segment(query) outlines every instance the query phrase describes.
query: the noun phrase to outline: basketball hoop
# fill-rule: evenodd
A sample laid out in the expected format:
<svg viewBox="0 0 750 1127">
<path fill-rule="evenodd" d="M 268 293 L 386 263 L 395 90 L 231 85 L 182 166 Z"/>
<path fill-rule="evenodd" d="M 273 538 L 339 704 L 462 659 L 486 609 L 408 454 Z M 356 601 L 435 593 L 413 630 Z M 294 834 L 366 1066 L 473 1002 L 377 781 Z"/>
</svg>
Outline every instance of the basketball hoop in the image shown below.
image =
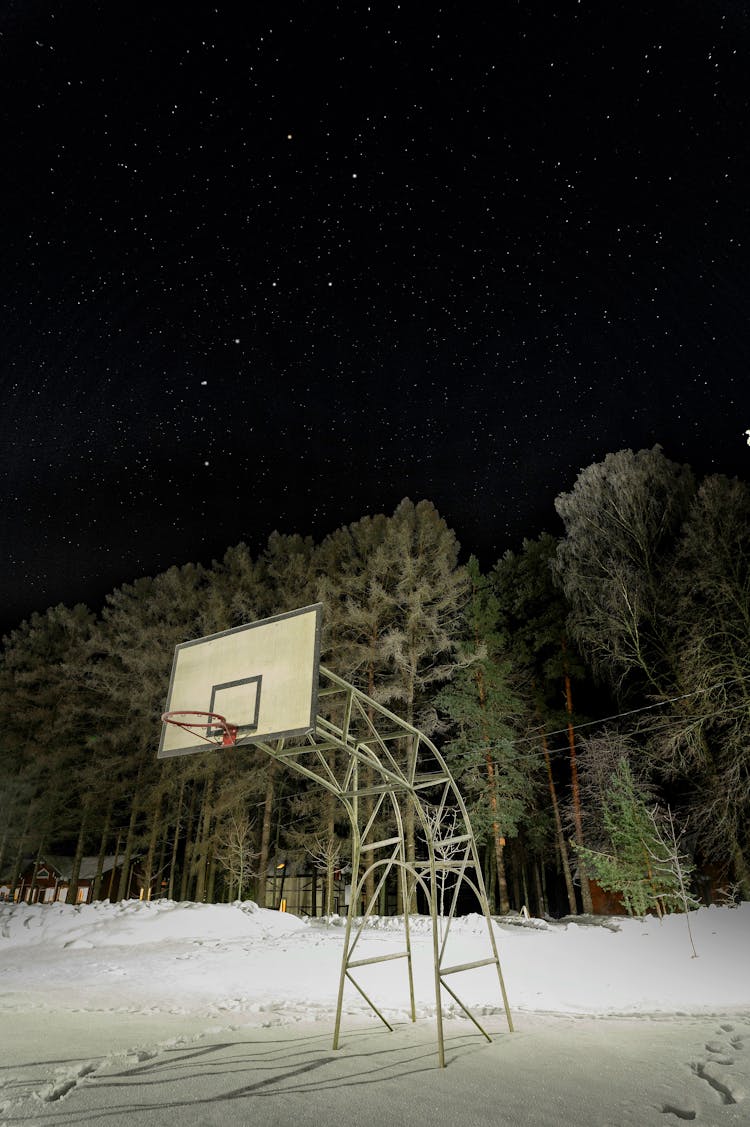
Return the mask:
<svg viewBox="0 0 750 1127">
<path fill-rule="evenodd" d="M 227 722 L 224 716 L 216 713 L 186 710 L 163 712 L 161 719 L 166 724 L 170 724 L 213 744 L 234 747 L 238 731 L 238 727 Z"/>
</svg>

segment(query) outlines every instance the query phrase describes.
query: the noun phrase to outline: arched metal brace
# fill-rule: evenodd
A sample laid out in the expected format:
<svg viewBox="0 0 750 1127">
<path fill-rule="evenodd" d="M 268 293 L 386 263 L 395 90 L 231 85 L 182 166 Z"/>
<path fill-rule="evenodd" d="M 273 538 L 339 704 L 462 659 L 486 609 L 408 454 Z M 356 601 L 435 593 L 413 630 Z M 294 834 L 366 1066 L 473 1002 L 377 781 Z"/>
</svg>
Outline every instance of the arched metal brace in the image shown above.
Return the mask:
<svg viewBox="0 0 750 1127">
<path fill-rule="evenodd" d="M 494 965 L 509 1030 L 514 1031 L 476 844 L 463 798 L 441 753 L 423 733 L 332 672 L 320 666 L 319 707 L 315 731 L 304 737 L 254 742 L 276 760 L 321 785 L 338 798 L 347 811 L 352 833 L 352 886 L 347 916 L 332 1048 L 339 1047 L 344 987 L 349 980 L 388 1029 L 393 1028 L 351 973 L 363 966 L 403 958 L 406 963 L 411 1019 L 416 1020 L 409 918 L 418 887 L 422 889 L 431 917 L 439 1067 L 445 1067 L 442 997 L 445 990 L 489 1042 L 490 1036 L 445 979 L 480 966 Z M 394 868 L 398 872 L 405 929 L 405 949 L 398 953 L 357 959 L 356 948 L 387 879 Z M 473 891 L 487 926 L 487 957 L 468 963 L 451 965 L 446 958 L 448 939 L 463 887 Z M 449 912 L 438 916 L 438 883 L 449 875 L 453 880 Z M 448 810 L 456 814 L 460 826 L 446 838 L 441 832 Z M 360 917 L 359 913 L 370 873 L 376 883 Z M 415 857 L 417 838 L 426 857 Z"/>
</svg>

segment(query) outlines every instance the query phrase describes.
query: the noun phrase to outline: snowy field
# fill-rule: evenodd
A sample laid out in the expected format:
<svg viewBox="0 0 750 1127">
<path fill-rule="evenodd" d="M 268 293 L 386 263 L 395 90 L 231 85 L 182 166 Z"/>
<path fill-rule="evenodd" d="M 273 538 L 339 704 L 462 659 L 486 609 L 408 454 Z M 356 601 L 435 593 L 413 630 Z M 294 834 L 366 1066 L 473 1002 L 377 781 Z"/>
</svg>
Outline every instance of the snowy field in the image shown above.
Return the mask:
<svg viewBox="0 0 750 1127">
<path fill-rule="evenodd" d="M 389 1034 L 353 988 L 347 987 L 340 1049 L 330 1049 L 345 921 L 307 920 L 260 909 L 255 904 L 201 905 L 161 902 L 81 905 L 0 905 L 0 1122 L 51 1125 L 263 1124 L 324 1124 L 348 1116 L 355 1124 L 575 1124 L 581 1127 L 644 1127 L 689 1121 L 716 1127 L 750 1124 L 750 907 L 701 909 L 689 916 L 697 957 L 693 953 L 684 916 L 645 920 L 611 919 L 588 922 L 498 921 L 494 924 L 516 1032 L 509 1034 L 493 968 L 472 969 L 450 981 L 493 1035 L 489 1045 L 453 1004 L 445 1007 L 447 1069 L 437 1069 L 429 919 L 412 921 L 418 1022 L 410 1023 L 404 960 L 394 960 L 356 971 L 362 985 L 395 1028 Z M 487 954 L 486 924 L 471 915 L 453 923 L 449 962 L 469 962 Z M 366 929 L 357 951 L 358 959 L 403 949 L 403 919 L 379 918 Z"/>
</svg>

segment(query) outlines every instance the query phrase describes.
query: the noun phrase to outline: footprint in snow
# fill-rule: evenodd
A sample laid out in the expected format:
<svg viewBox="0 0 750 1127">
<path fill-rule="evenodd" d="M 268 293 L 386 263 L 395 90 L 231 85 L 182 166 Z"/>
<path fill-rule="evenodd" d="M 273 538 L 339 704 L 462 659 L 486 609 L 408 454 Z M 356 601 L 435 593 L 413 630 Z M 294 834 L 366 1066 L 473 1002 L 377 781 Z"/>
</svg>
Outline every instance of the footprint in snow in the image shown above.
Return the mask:
<svg viewBox="0 0 750 1127">
<path fill-rule="evenodd" d="M 738 1051 L 744 1050 L 744 1040 L 741 1034 L 735 1034 L 735 1026 L 727 1022 L 720 1025 L 717 1031 L 720 1038 L 708 1040 L 704 1046 L 707 1053 L 712 1054 L 708 1060 L 691 1062 L 690 1068 L 694 1075 L 708 1085 L 723 1106 L 736 1105 L 746 1099 L 748 1094 L 737 1076 L 726 1070 L 736 1063 L 731 1050 Z M 663 1104 L 661 1108 L 662 1113 L 684 1121 L 695 1121 L 699 1114 L 689 1098 L 672 1102 Z M 727 1033 L 735 1036 L 726 1037 Z"/>
<path fill-rule="evenodd" d="M 93 1063 L 88 1063 L 81 1066 L 71 1074 L 60 1080 L 45 1092 L 42 1097 L 45 1102 L 55 1102 L 62 1099 L 78 1085 L 79 1081 L 90 1075 L 96 1071 L 97 1065 Z"/>
<path fill-rule="evenodd" d="M 692 1063 L 691 1067 L 695 1075 L 706 1082 L 717 1094 L 723 1105 L 735 1105 L 746 1097 L 746 1091 L 735 1077 L 722 1072 L 721 1067 L 717 1067 L 719 1062 L 713 1061 Z"/>
<path fill-rule="evenodd" d="M 661 1109 L 664 1114 L 671 1114 L 684 1121 L 691 1121 L 696 1119 L 696 1110 L 682 1107 L 672 1104 L 664 1104 Z"/>
<path fill-rule="evenodd" d="M 705 1043 L 705 1050 L 712 1055 L 712 1060 L 716 1063 L 724 1065 L 730 1065 L 734 1064 L 734 1059 L 730 1054 L 730 1046 L 726 1043 L 721 1041 L 713 1040 Z"/>
<path fill-rule="evenodd" d="M 144 1050 L 133 1050 L 127 1055 L 135 1060 L 139 1063 L 149 1060 L 157 1056 L 156 1051 Z"/>
</svg>

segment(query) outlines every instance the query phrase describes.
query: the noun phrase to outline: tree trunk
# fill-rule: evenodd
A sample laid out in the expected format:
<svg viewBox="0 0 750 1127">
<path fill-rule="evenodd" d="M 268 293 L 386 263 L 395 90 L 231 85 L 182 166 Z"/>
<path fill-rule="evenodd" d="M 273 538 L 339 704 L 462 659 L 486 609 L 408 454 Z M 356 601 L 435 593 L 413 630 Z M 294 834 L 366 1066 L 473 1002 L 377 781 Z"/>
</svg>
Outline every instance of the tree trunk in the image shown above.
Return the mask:
<svg viewBox="0 0 750 1127">
<path fill-rule="evenodd" d="M 537 912 L 540 917 L 546 916 L 546 907 L 540 871 L 540 864 L 536 858 L 531 861 L 533 872 L 537 903 Z"/>
<path fill-rule="evenodd" d="M 746 900 L 750 899 L 750 872 L 743 851 L 737 838 L 732 831 L 730 834 L 730 852 L 734 876 L 739 887 L 741 900 Z"/>
<path fill-rule="evenodd" d="M 40 866 L 42 858 L 42 851 L 44 847 L 44 839 L 40 839 L 37 851 L 31 880 L 29 888 L 29 903 L 33 902 L 33 896 L 36 885 L 38 870 Z"/>
<path fill-rule="evenodd" d="M 209 775 L 205 784 L 200 819 L 200 838 L 194 855 L 193 866 L 195 881 L 195 901 L 201 903 L 206 901 L 207 871 L 209 859 L 210 828 L 213 815 L 212 797 L 213 789 L 213 777 Z"/>
<path fill-rule="evenodd" d="M 168 899 L 172 900 L 174 896 L 174 890 L 176 869 L 180 835 L 182 809 L 184 796 L 185 780 L 183 776 L 180 783 L 174 827 L 174 837 L 169 870 Z"/>
<path fill-rule="evenodd" d="M 326 915 L 330 916 L 333 912 L 333 900 L 336 864 L 334 855 L 335 841 L 335 825 L 334 796 L 326 790 L 324 797 L 325 821 L 324 840 L 326 844 Z M 332 771 L 334 766 L 333 753 L 329 753 L 328 764 Z M 352 886 L 358 881 L 358 874 L 352 873 Z"/>
<path fill-rule="evenodd" d="M 96 873 L 92 890 L 92 901 L 99 901 L 103 878 L 104 859 L 105 860 L 113 807 L 113 799 L 111 795 L 106 810 L 104 823 L 101 834 Z"/>
<path fill-rule="evenodd" d="M 498 889 L 499 893 L 499 910 L 502 915 L 509 911 L 509 901 L 507 879 L 504 857 L 505 839 L 501 832 L 498 816 L 497 784 L 495 772 L 495 768 L 490 749 L 485 750 L 485 759 L 488 782 L 489 801 L 492 815 L 492 828 Z M 486 708 L 486 694 L 482 668 L 476 668 L 476 679 L 480 708 L 483 716 Z M 486 725 L 483 719 L 482 725 L 483 731 L 483 742 L 487 745 Z"/>
<path fill-rule="evenodd" d="M 166 847 L 167 849 L 166 837 L 162 834 L 160 850 L 157 866 L 156 874 L 157 880 L 156 890 L 157 898 L 162 898 L 163 894 L 162 890 L 164 886 L 163 874 L 165 869 Z"/>
<path fill-rule="evenodd" d="M 190 802 L 186 824 L 185 843 L 180 889 L 180 901 L 187 901 L 192 869 L 192 861 L 194 848 L 193 831 L 197 793 L 197 787 L 194 780 L 190 792 Z"/>
<path fill-rule="evenodd" d="M 215 888 L 217 865 L 213 842 L 210 842 L 208 847 L 207 868 L 208 875 L 207 880 L 206 902 L 211 903 L 215 903 Z"/>
<path fill-rule="evenodd" d="M 496 874 L 499 897 L 499 910 L 501 914 L 507 913 L 510 909 L 506 869 L 504 857 L 505 839 L 500 830 L 500 825 L 497 819 L 497 801 L 495 771 L 490 752 L 488 750 L 485 757 L 487 773 L 490 790 L 490 804 L 493 816 L 492 827 Z"/>
<path fill-rule="evenodd" d="M 513 892 L 513 903 L 516 907 L 516 911 L 521 903 L 521 890 L 519 876 L 519 857 L 516 849 L 514 848 L 512 855 L 511 880 Z"/>
<path fill-rule="evenodd" d="M 529 910 L 530 896 L 527 875 L 527 860 L 524 856 L 521 863 L 521 875 L 523 894 L 523 904 L 528 914 Z"/>
<path fill-rule="evenodd" d="M 543 752 L 547 769 L 549 786 L 555 824 L 556 843 L 564 876 L 570 913 L 576 915 L 578 910 L 574 886 L 570 869 L 567 847 L 561 819 L 546 738 L 546 734 L 542 732 L 542 742 Z"/>
<path fill-rule="evenodd" d="M 81 864 L 83 855 L 87 817 L 87 808 L 84 806 L 81 813 L 81 820 L 72 867 L 70 880 L 66 896 L 66 903 L 74 905 L 77 903 L 77 896 Z"/>
<path fill-rule="evenodd" d="M 571 783 L 574 821 L 576 842 L 580 848 L 584 845 L 577 764 L 575 736 L 571 718 L 573 713 L 571 680 L 566 666 L 564 675 L 566 708 L 568 715 L 568 734 L 570 754 Z M 588 876 L 580 856 L 578 860 L 583 913 L 593 914 L 593 907 Z M 564 658 L 566 662 L 566 644 L 563 638 L 562 645 Z"/>
<path fill-rule="evenodd" d="M 158 832 L 161 819 L 161 813 L 162 801 L 161 797 L 156 803 L 154 810 L 144 873 L 144 895 L 146 900 L 152 899 L 152 888 L 154 873 L 154 861 Z"/>
<path fill-rule="evenodd" d="M 113 865 L 110 871 L 107 894 L 107 898 L 111 903 L 113 895 L 114 882 L 117 869 L 122 841 L 122 834 L 119 832 L 116 840 Z"/>
<path fill-rule="evenodd" d="M 326 860 L 326 899 L 325 916 L 331 916 L 333 912 L 333 902 L 334 880 L 335 871 L 333 859 L 329 855 Z"/>
<path fill-rule="evenodd" d="M 6 871 L 4 869 L 5 853 L 9 836 L 9 830 L 6 824 L 3 834 L 2 839 L 0 842 L 0 872 Z"/>
<path fill-rule="evenodd" d="M 488 904 L 491 914 L 495 915 L 497 911 L 496 876 L 497 872 L 496 861 L 496 855 L 493 849 L 487 848 L 484 852 L 484 869 L 485 883 L 488 900 Z"/>
<path fill-rule="evenodd" d="M 270 758 L 267 764 L 267 779 L 263 819 L 261 833 L 259 861 L 259 889 L 258 902 L 260 907 L 267 907 L 267 872 L 269 861 L 269 852 L 272 822 L 275 786 L 276 760 Z"/>
<path fill-rule="evenodd" d="M 139 769 L 134 789 L 129 822 L 124 849 L 122 869 L 117 894 L 117 901 L 119 902 L 126 898 L 129 892 L 131 861 L 135 835 L 135 828 L 139 806 L 141 777 L 141 770 Z"/>
<path fill-rule="evenodd" d="M 744 853 L 730 820 L 725 825 L 724 835 L 728 854 L 731 862 L 733 875 L 739 887 L 742 901 L 750 898 L 750 870 Z M 716 760 L 706 734 L 701 732 L 701 744 L 708 765 L 707 769 L 708 779 L 707 787 L 709 793 L 720 792 L 721 785 L 716 764 Z"/>
<path fill-rule="evenodd" d="M 12 903 L 15 899 L 15 895 L 23 865 L 24 849 L 32 816 L 32 806 L 27 807 L 23 829 L 19 838 L 13 870 L 10 883 L 10 897 Z"/>
</svg>

